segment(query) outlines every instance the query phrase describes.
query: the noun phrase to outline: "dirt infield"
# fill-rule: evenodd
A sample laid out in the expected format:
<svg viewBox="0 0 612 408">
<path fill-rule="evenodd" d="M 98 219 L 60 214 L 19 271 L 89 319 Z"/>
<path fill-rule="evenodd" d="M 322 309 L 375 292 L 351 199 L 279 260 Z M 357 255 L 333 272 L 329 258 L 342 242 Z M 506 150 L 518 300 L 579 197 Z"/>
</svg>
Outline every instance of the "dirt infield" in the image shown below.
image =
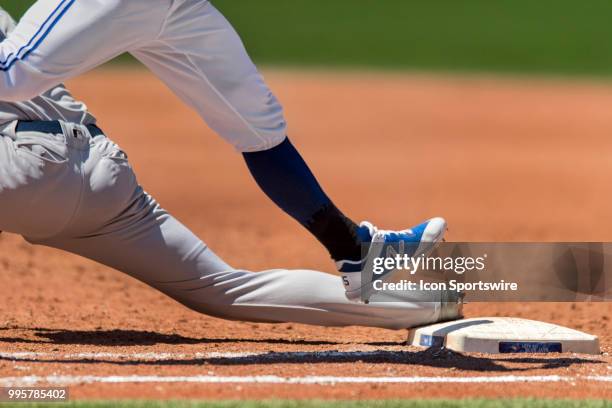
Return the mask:
<svg viewBox="0 0 612 408">
<path fill-rule="evenodd" d="M 600 335 L 604 355 L 508 355 L 500 358 L 475 354 L 435 353 L 405 346 L 406 332 L 361 328 L 322 328 L 290 324 L 267 325 L 223 321 L 196 314 L 130 278 L 83 259 L 49 249 L 30 246 L 19 237 L 3 234 L 0 238 L 0 386 L 17 382 L 69 384 L 73 398 L 261 398 L 265 397 L 306 398 L 468 397 L 522 396 L 611 398 L 612 353 L 612 303 L 518 304 L 468 304 L 467 316 L 507 315 L 546 320 Z M 429 216 L 442 215 L 449 220 L 451 241 L 612 241 L 612 159 L 612 84 L 473 78 L 449 78 L 414 75 L 269 72 L 268 79 L 286 107 L 292 137 L 332 197 L 353 219 L 368 219 L 383 227 L 405 227 Z M 107 133 L 126 149 L 144 187 L 232 265 L 258 270 L 273 267 L 305 267 L 332 272 L 333 266 L 323 249 L 293 221 L 274 207 L 254 185 L 240 157 L 150 75 L 138 70 L 96 72 L 70 84 L 79 98 L 85 99 Z"/>
</svg>

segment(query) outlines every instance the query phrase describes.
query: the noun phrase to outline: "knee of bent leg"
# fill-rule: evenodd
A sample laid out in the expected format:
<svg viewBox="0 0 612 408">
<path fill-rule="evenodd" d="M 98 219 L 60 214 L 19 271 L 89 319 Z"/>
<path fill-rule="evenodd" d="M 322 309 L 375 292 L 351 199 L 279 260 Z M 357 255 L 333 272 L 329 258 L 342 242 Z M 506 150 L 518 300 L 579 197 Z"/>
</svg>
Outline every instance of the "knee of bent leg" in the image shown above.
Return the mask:
<svg viewBox="0 0 612 408">
<path fill-rule="evenodd" d="M 236 150 L 241 153 L 267 150 L 276 146 L 284 140 L 287 134 L 287 125 L 282 106 L 274 95 L 265 85 L 262 80 L 258 81 L 259 77 L 257 73 L 252 80 L 232 79 L 227 79 L 223 87 L 224 104 L 219 104 L 218 109 L 214 111 L 207 109 L 200 110 L 201 115 L 212 129 L 228 142 L 233 145 Z"/>
</svg>

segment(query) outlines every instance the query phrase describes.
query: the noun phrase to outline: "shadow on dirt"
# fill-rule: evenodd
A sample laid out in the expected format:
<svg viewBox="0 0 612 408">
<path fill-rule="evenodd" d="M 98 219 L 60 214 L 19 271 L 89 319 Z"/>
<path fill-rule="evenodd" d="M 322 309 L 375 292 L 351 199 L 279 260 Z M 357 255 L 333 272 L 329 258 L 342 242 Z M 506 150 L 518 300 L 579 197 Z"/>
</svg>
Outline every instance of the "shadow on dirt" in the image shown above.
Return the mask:
<svg viewBox="0 0 612 408">
<path fill-rule="evenodd" d="M 284 364 L 344 364 L 351 363 L 412 365 L 480 372 L 518 372 L 534 370 L 552 370 L 582 364 L 598 365 L 606 362 L 592 358 L 583 358 L 573 355 L 552 354 L 542 355 L 531 354 L 525 355 L 512 354 L 501 356 L 489 356 L 474 354 L 460 354 L 447 349 L 431 348 L 423 351 L 396 350 L 352 351 L 324 350 L 318 351 L 293 351 L 253 353 L 222 354 L 178 355 L 169 353 L 162 358 L 140 358 L 136 355 L 127 359 L 110 356 L 109 353 L 89 353 L 85 356 L 77 354 L 64 354 L 57 352 L 31 356 L 0 353 L 0 361 L 14 361 L 46 364 L 50 363 L 81 364 L 107 364 L 121 366 L 182 366 L 205 365 L 228 366 Z M 31 330 L 41 339 L 33 339 L 0 337 L 0 342 L 64 345 L 131 346 L 170 344 L 250 343 L 317 346 L 342 345 L 342 342 L 272 339 L 231 339 L 191 338 L 173 334 L 126 330 L 98 331 L 55 330 L 39 328 Z M 359 343 L 370 346 L 403 346 L 398 342 L 379 343 Z"/>
<path fill-rule="evenodd" d="M 167 334 L 149 331 L 127 330 L 116 329 L 112 330 L 93 330 L 89 331 L 81 330 L 34 328 L 15 328 L 19 330 L 26 330 L 33 333 L 37 338 L 4 337 L 0 335 L 0 343 L 21 343 L 71 345 L 114 346 L 147 346 L 159 344 L 187 345 L 192 344 L 239 343 L 285 344 L 290 345 L 335 345 L 346 344 L 346 342 L 325 341 L 311 340 L 271 338 L 252 339 L 246 338 L 215 338 L 209 337 L 201 338 L 187 337 L 177 334 Z M 382 346 L 394 346 L 403 344 L 398 342 L 368 342 L 367 345 Z"/>
</svg>

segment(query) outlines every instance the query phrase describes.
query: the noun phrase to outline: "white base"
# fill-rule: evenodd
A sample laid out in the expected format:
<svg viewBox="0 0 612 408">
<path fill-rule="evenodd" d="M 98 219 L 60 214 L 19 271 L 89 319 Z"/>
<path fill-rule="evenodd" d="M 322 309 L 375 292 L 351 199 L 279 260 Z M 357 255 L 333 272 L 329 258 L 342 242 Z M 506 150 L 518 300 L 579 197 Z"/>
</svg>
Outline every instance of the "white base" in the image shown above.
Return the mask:
<svg viewBox="0 0 612 408">
<path fill-rule="evenodd" d="M 505 353 L 548 353 L 563 352 L 591 354 L 600 354 L 599 342 L 597 337 L 586 333 L 553 324 L 537 321 L 518 318 L 500 317 L 482 317 L 441 323 L 410 330 L 408 338 L 409 345 L 428 347 L 439 347 L 444 346 L 449 349 L 460 352 L 472 352 L 496 354 Z"/>
</svg>

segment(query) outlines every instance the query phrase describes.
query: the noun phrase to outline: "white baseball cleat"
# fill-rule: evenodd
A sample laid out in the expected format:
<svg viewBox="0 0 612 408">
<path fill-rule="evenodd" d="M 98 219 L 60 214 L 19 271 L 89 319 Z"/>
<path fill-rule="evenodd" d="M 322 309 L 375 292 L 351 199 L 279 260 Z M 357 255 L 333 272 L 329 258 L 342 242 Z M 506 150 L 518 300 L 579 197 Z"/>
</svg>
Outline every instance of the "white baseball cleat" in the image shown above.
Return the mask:
<svg viewBox="0 0 612 408">
<path fill-rule="evenodd" d="M 412 228 L 399 231 L 382 230 L 367 222 L 362 222 L 358 231 L 358 236 L 363 243 L 370 244 L 367 255 L 360 261 L 341 260 L 336 263 L 337 269 L 342 275 L 342 279 L 346 292 L 346 297 L 352 301 L 362 300 L 367 302 L 368 294 L 372 291 L 371 284 L 374 279 L 369 279 L 364 285 L 362 281 L 362 273 L 367 263 L 372 261 L 375 257 L 387 256 L 383 252 L 394 246 L 399 248 L 398 255 L 402 256 L 417 257 L 422 255 L 427 256 L 444 237 L 447 227 L 446 221 L 440 217 L 434 217 Z M 393 269 L 376 276 L 376 280 L 386 280 L 392 277 L 399 269 Z"/>
</svg>

